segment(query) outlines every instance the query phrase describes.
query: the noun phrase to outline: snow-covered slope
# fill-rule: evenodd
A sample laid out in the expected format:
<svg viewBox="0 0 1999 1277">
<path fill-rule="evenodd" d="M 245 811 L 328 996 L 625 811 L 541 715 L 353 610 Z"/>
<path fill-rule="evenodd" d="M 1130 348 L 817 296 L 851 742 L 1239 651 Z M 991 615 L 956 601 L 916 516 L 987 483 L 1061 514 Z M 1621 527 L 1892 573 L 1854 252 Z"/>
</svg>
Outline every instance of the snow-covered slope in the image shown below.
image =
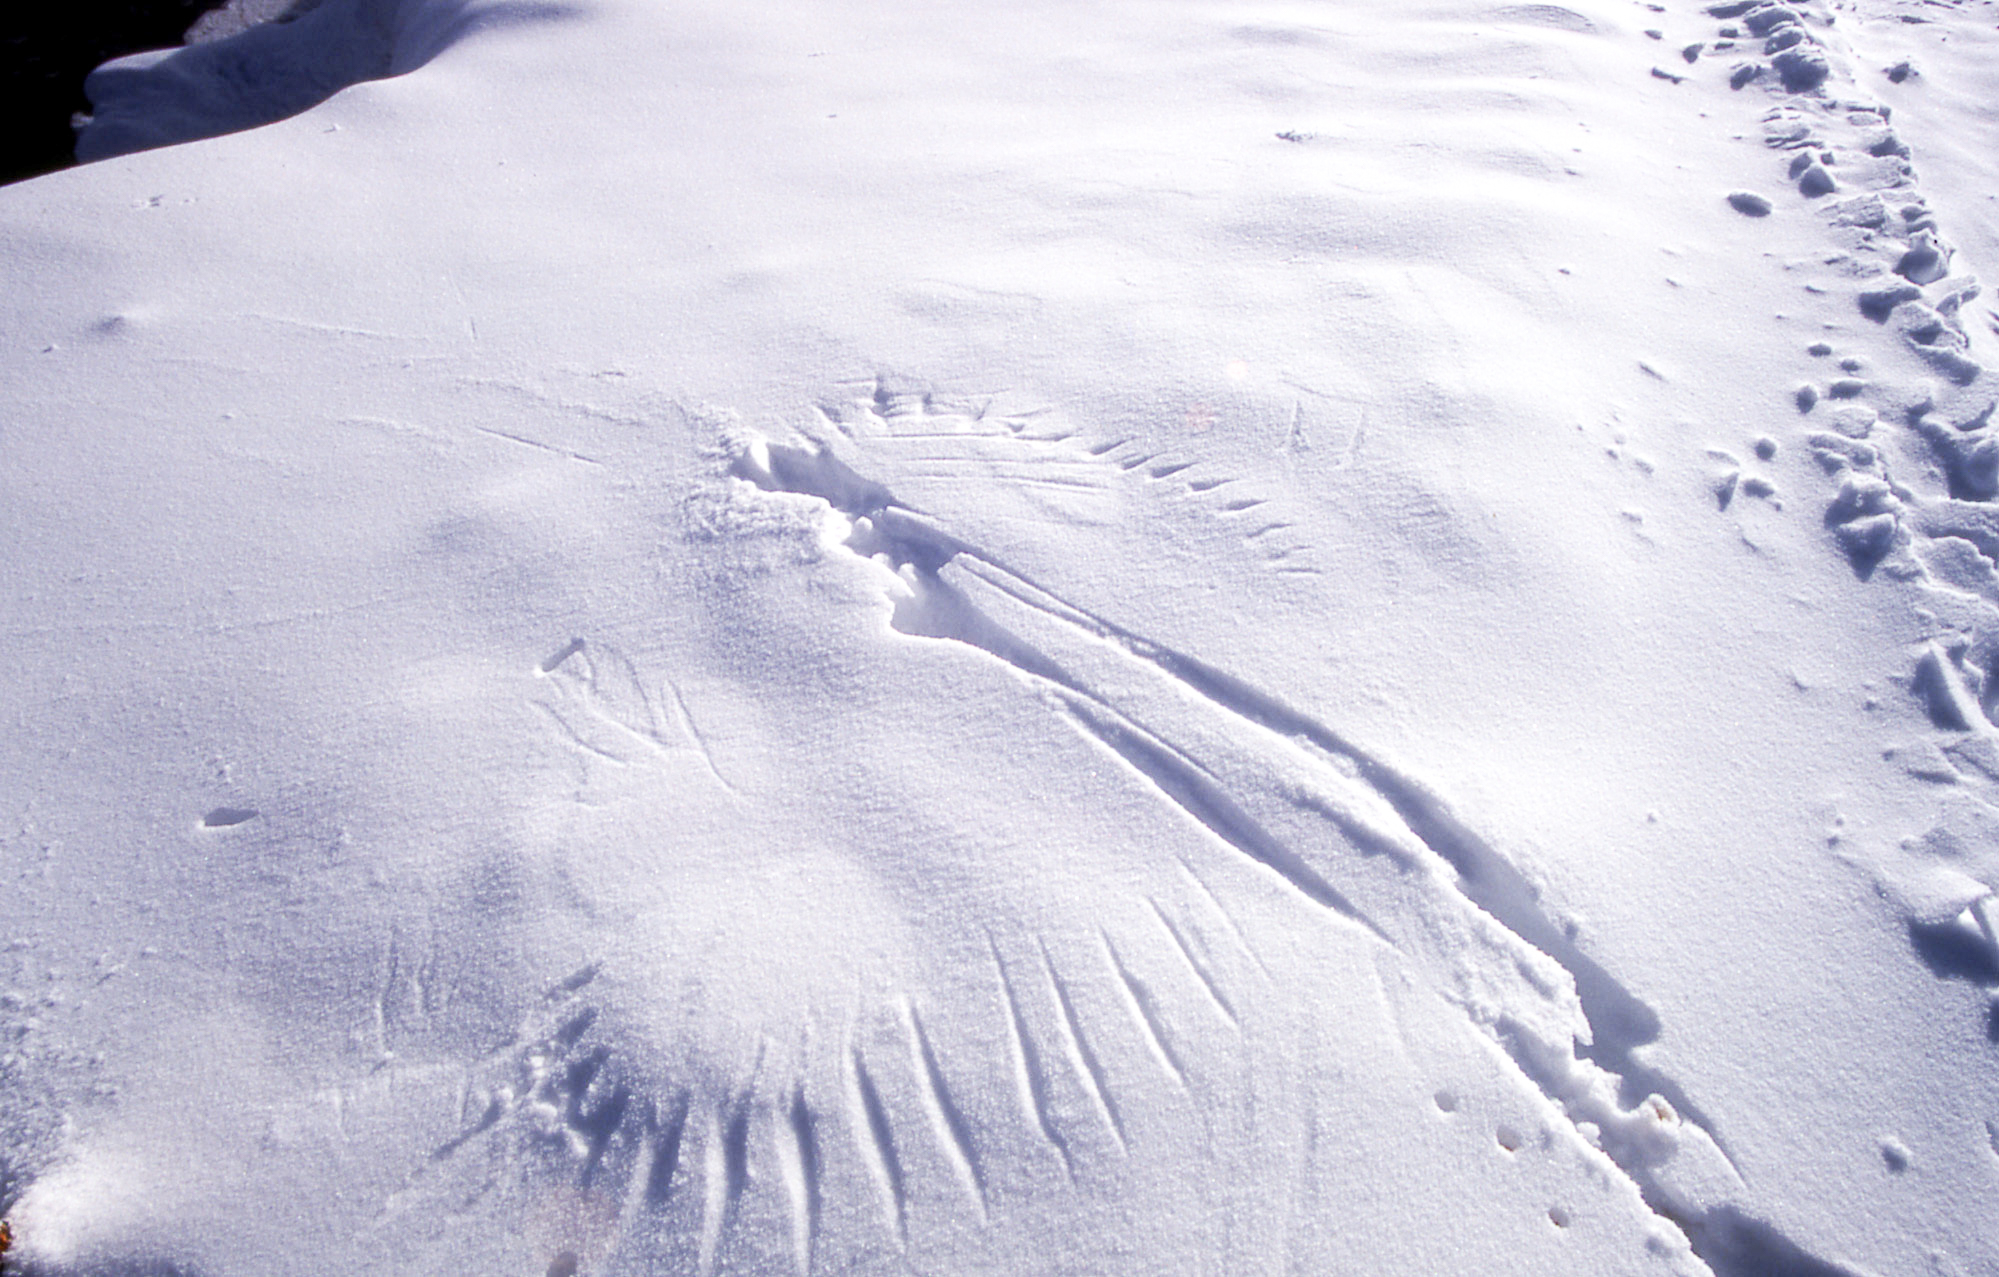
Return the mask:
<svg viewBox="0 0 1999 1277">
<path fill-rule="evenodd" d="M 1970 267 L 1994 251 L 1988 4 L 1803 7 L 1301 3 L 917 5 L 329 0 L 302 18 L 100 74 L 87 152 L 107 155 L 316 107 L 270 126 L 117 158 L 0 192 L 2 619 L 14 674 L 0 688 L 7 1005 L 0 1191 L 30 1273 L 786 1272 L 1978 1273 L 1999 1271 L 1999 846 L 1994 840 L 1999 590 L 1991 324 Z"/>
</svg>

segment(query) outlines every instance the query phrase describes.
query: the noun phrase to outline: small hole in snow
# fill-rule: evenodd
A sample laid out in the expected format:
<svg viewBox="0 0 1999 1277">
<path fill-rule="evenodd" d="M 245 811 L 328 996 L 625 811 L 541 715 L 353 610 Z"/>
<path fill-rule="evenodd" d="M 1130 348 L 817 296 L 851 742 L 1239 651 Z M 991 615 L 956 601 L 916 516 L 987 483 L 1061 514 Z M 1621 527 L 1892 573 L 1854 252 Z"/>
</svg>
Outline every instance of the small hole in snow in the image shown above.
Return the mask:
<svg viewBox="0 0 1999 1277">
<path fill-rule="evenodd" d="M 1518 1150 L 1524 1142 L 1523 1138 L 1517 1129 L 1509 1125 L 1503 1124 L 1496 1129 L 1495 1136 L 1500 1147 L 1510 1153 Z"/>
<path fill-rule="evenodd" d="M 584 650 L 587 641 L 579 636 L 571 639 L 567 645 L 543 659 L 538 665 L 539 672 L 544 675 L 552 673 L 571 657 Z"/>
<path fill-rule="evenodd" d="M 574 1277 L 579 1269 L 579 1260 L 574 1252 L 565 1251 L 558 1254 L 548 1267 L 545 1277 Z"/>
<path fill-rule="evenodd" d="M 256 817 L 259 813 L 252 809 L 225 807 L 218 807 L 205 814 L 202 819 L 202 827 L 212 829 L 227 828 L 242 824 Z"/>
<path fill-rule="evenodd" d="M 1572 1221 L 1572 1216 L 1566 1208 L 1558 1205 L 1550 1208 L 1548 1212 L 1548 1216 L 1552 1224 L 1558 1228 L 1568 1228 Z"/>
<path fill-rule="evenodd" d="M 1439 1110 L 1445 1113 L 1453 1113 L 1457 1110 L 1459 1101 L 1453 1092 L 1446 1090 L 1438 1090 L 1434 1096 L 1434 1102 Z"/>
</svg>

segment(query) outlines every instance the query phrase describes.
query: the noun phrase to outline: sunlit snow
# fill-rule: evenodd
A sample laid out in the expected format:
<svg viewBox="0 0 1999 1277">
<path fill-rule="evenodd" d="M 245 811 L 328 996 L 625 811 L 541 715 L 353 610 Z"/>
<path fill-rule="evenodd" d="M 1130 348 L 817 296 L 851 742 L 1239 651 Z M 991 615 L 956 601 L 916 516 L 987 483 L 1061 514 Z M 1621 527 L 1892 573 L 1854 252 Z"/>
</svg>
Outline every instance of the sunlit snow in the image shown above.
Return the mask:
<svg viewBox="0 0 1999 1277">
<path fill-rule="evenodd" d="M 0 1193 L 16 1270 L 41 1277 L 461 1274 L 1946 1274 L 1999 1274 L 1999 386 L 1999 320 L 1973 274 L 1999 257 L 1999 4 L 1986 0 L 1683 4 L 1203 0 L 894 4 L 833 0 L 326 0 L 295 18 L 101 69 L 77 168 L 0 190 L 0 610 L 10 674 L 0 682 Z"/>
</svg>

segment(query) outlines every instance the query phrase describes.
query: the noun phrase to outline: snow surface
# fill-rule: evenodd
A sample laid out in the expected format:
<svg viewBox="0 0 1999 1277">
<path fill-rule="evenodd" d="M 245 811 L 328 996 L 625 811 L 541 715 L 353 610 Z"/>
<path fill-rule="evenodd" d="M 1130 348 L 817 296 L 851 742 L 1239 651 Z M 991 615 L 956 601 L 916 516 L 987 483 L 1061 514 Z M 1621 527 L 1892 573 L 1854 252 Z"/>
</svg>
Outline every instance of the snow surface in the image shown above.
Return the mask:
<svg viewBox="0 0 1999 1277">
<path fill-rule="evenodd" d="M 1999 1274 L 1999 455 L 1993 327 L 1971 266 L 1999 256 L 1999 7 L 1986 0 L 1691 6 L 1322 0 L 880 5 L 824 0 L 328 0 L 293 21 L 105 68 L 80 152 L 114 159 L 0 190 L 0 599 L 12 675 L 0 684 L 1 1196 L 24 1271 L 36 1274 L 664 1273 Z"/>
</svg>

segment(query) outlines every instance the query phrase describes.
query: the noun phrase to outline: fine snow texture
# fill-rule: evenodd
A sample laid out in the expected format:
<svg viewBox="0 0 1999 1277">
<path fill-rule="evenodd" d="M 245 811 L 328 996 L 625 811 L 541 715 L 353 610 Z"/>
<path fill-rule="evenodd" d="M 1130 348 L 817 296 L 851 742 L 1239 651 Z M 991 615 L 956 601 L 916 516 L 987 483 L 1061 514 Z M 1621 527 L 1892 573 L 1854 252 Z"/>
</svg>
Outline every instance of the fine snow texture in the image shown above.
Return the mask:
<svg viewBox="0 0 1999 1277">
<path fill-rule="evenodd" d="M 1897 1274 L 1999 1272 L 1999 446 L 1991 312 L 1970 268 L 1996 254 L 1993 5 L 1154 3 L 969 7 L 328 0 L 293 20 L 100 70 L 83 154 L 122 157 L 0 192 L 6 635 L 0 1196 L 31 1274 L 1178 1272 Z"/>
</svg>

